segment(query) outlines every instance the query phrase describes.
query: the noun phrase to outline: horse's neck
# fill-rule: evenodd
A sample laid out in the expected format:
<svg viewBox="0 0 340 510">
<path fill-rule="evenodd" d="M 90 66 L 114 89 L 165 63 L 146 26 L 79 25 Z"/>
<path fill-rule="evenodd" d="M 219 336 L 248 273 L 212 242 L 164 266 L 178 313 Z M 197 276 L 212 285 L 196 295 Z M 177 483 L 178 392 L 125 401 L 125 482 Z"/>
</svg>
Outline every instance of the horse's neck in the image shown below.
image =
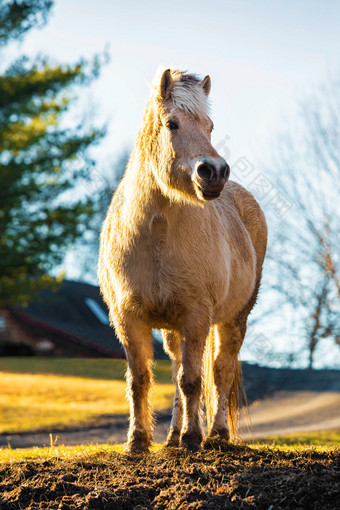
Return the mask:
<svg viewBox="0 0 340 510">
<path fill-rule="evenodd" d="M 138 159 L 136 163 L 132 160 L 128 168 L 124 177 L 124 197 L 123 204 L 125 216 L 129 219 L 129 223 L 134 227 L 138 226 L 139 228 L 148 227 L 155 217 L 163 217 L 167 220 L 170 216 L 175 219 L 177 208 L 168 198 L 164 196 L 150 168 L 139 164 Z"/>
</svg>

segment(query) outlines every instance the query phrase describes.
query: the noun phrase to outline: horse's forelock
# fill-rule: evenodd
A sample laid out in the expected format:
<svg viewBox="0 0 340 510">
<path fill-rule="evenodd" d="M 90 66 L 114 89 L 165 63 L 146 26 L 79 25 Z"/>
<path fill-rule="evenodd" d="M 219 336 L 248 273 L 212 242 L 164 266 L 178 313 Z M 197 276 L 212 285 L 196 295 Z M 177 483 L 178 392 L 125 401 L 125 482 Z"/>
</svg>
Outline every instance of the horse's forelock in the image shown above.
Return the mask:
<svg viewBox="0 0 340 510">
<path fill-rule="evenodd" d="M 172 88 L 170 94 L 170 98 L 175 108 L 185 111 L 185 112 L 199 117 L 206 116 L 209 112 L 209 103 L 205 92 L 201 85 L 202 80 L 196 75 L 187 73 L 179 70 L 171 69 L 171 75 L 173 82 Z M 159 95 L 159 81 L 160 71 L 158 71 L 153 87 L 156 89 Z"/>
<path fill-rule="evenodd" d="M 192 75 L 185 75 L 187 79 L 177 81 L 174 85 L 171 94 L 171 99 L 174 107 L 183 110 L 187 113 L 200 117 L 208 115 L 209 106 L 206 94 L 200 84 L 200 80 L 195 77 L 195 82 L 192 78 Z"/>
</svg>

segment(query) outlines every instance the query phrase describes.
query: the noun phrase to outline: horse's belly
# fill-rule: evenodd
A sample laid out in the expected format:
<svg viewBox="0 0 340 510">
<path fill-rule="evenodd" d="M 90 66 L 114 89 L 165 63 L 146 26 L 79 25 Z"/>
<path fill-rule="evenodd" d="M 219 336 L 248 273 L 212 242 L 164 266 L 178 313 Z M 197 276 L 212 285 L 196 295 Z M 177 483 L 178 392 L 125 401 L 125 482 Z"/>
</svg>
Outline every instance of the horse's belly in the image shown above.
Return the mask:
<svg viewBox="0 0 340 510">
<path fill-rule="evenodd" d="M 181 327 L 185 321 L 186 317 L 196 312 L 196 310 L 202 308 L 211 309 L 213 316 L 220 310 L 225 309 L 226 302 L 229 288 L 229 275 L 226 270 L 215 274 L 198 274 L 182 267 L 180 272 L 175 272 L 171 264 L 167 265 L 165 263 L 160 273 L 155 270 L 150 273 L 148 280 L 151 284 L 140 288 L 136 293 L 136 298 L 139 303 L 142 314 L 147 317 L 154 327 L 161 328 L 172 327 L 176 329 Z"/>
<path fill-rule="evenodd" d="M 193 301 L 185 285 L 180 285 L 170 273 L 165 278 L 157 277 L 157 272 L 150 275 L 150 284 L 141 288 L 139 292 L 137 290 L 137 298 L 140 302 L 141 310 L 144 316 L 152 323 L 153 327 L 177 327 L 181 322 L 182 318 L 186 315 L 188 308 Z"/>
</svg>

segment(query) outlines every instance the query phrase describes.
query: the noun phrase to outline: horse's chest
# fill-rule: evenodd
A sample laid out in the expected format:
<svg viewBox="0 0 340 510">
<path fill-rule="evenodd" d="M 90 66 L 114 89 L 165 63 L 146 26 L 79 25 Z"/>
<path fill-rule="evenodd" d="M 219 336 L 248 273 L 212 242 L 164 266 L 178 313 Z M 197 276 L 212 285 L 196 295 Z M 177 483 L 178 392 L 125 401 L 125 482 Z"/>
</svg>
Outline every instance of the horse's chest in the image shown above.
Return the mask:
<svg viewBox="0 0 340 510">
<path fill-rule="evenodd" d="M 166 219 L 162 216 L 156 215 L 150 223 L 150 235 L 148 245 L 150 256 L 150 261 L 152 264 L 152 268 L 155 284 L 156 284 L 161 277 L 164 266 L 167 262 L 168 226 Z"/>
<path fill-rule="evenodd" d="M 152 294 L 155 300 L 158 300 L 163 303 L 169 300 L 173 300 L 178 286 L 180 285 L 180 281 L 181 264 L 176 260 L 175 256 L 173 243 L 169 243 L 169 234 L 167 221 L 161 216 L 155 216 L 152 221 L 150 227 L 150 237 L 148 250 L 150 254 L 149 276 L 151 285 Z"/>
<path fill-rule="evenodd" d="M 166 323 L 172 325 L 179 324 L 182 317 L 195 308 L 204 300 L 209 300 L 213 303 L 219 302 L 225 295 L 228 284 L 227 272 L 216 269 L 222 264 L 216 264 L 213 258 L 208 262 L 202 239 L 198 236 L 190 236 L 190 231 L 182 229 L 175 230 L 163 216 L 154 216 L 143 233 L 136 242 L 125 263 L 126 299 L 127 306 L 134 309 L 140 316 L 147 317 L 155 324 Z"/>
<path fill-rule="evenodd" d="M 161 216 L 155 216 L 150 223 L 148 235 L 140 247 L 144 254 L 143 260 L 139 260 L 141 270 L 139 272 L 140 277 L 137 283 L 136 291 L 149 315 L 156 320 L 157 318 L 166 320 L 182 314 L 187 300 L 187 287 L 183 285 L 184 277 L 188 270 L 184 261 L 181 260 L 178 247 L 176 243 L 176 237 L 169 236 L 169 227 L 165 218 Z M 168 239 L 171 238 L 172 242 Z"/>
</svg>

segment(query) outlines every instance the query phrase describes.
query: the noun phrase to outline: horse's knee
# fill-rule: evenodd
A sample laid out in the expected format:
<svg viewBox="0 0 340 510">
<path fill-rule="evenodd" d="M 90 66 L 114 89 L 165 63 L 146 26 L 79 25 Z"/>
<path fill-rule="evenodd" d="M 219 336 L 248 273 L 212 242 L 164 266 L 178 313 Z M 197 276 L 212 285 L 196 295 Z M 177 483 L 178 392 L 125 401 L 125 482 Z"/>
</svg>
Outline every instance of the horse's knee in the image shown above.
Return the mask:
<svg viewBox="0 0 340 510">
<path fill-rule="evenodd" d="M 179 377 L 179 385 L 181 390 L 185 396 L 189 396 L 195 398 L 195 397 L 199 398 L 201 391 L 201 377 L 196 377 L 195 379 L 191 380 L 187 375 L 182 372 Z"/>
<path fill-rule="evenodd" d="M 233 323 L 231 324 L 227 324 L 219 330 L 219 347 L 217 355 L 222 360 L 225 358 L 233 358 L 238 355 L 244 339 L 244 335 L 246 330 L 246 323 Z"/>
<path fill-rule="evenodd" d="M 138 398 L 138 396 L 142 396 L 149 388 L 151 384 L 151 379 L 152 379 L 151 375 L 150 370 L 146 370 L 141 373 L 137 374 L 130 374 L 130 387 L 133 394 L 135 396 Z"/>
</svg>

